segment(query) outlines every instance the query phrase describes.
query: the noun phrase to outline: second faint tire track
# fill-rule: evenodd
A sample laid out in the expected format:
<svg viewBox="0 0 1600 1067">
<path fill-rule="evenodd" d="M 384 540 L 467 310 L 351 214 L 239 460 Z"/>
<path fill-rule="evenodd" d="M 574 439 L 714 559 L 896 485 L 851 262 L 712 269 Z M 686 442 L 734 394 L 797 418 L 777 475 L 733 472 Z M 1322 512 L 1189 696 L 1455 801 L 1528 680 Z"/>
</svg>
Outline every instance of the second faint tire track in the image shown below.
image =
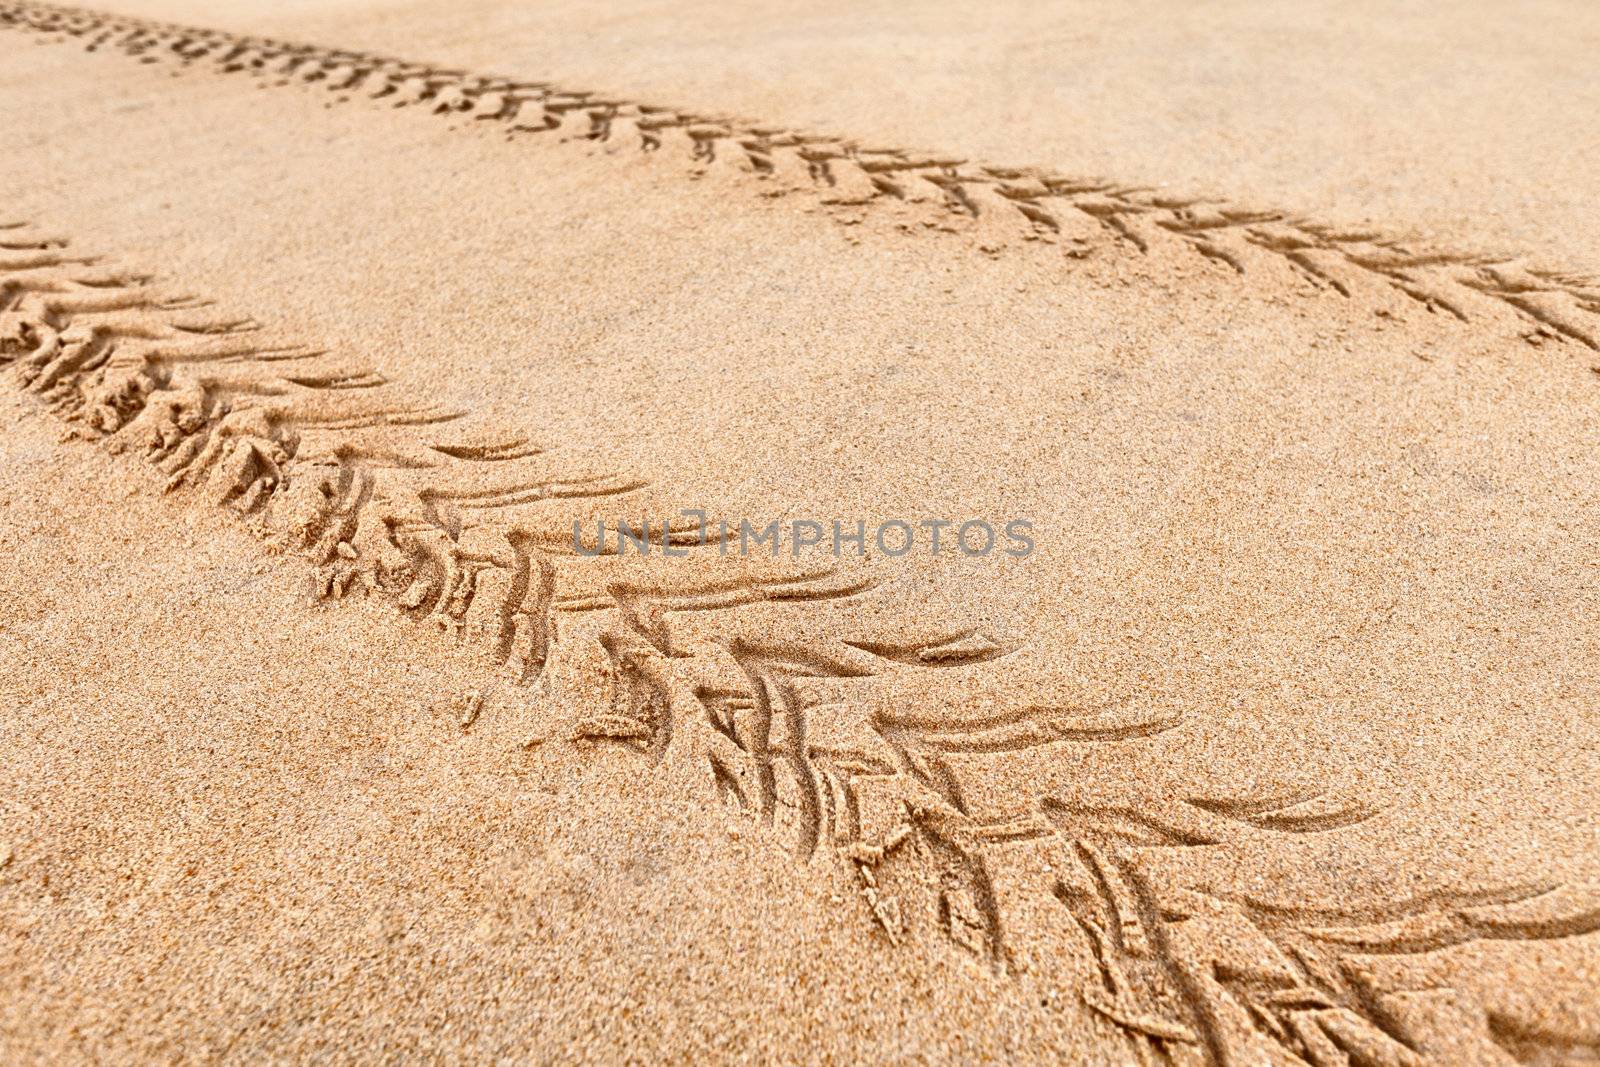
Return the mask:
<svg viewBox="0 0 1600 1067">
<path fill-rule="evenodd" d="M 803 194 L 849 222 L 882 215 L 909 229 L 962 234 L 993 255 L 1015 241 L 1062 246 L 1068 260 L 1089 253 L 1134 255 L 1159 262 L 1193 255 L 1266 291 L 1286 291 L 1302 299 L 1307 284 L 1336 299 L 1405 306 L 1485 331 L 1600 350 L 1600 279 L 1536 266 L 1522 255 L 1490 256 L 1456 252 L 1374 230 L 1339 228 L 1290 212 L 1247 207 L 1030 167 L 1002 167 L 947 154 L 868 145 L 852 138 L 702 114 L 600 92 L 456 69 L 392 57 L 158 22 L 21 0 L 0 1 L 0 25 L 127 56 L 141 62 L 256 79 L 265 85 L 314 88 L 343 101 L 363 100 L 503 128 L 509 137 L 582 142 L 613 151 L 674 157 L 696 174 L 717 170 L 768 195 Z"/>
</svg>

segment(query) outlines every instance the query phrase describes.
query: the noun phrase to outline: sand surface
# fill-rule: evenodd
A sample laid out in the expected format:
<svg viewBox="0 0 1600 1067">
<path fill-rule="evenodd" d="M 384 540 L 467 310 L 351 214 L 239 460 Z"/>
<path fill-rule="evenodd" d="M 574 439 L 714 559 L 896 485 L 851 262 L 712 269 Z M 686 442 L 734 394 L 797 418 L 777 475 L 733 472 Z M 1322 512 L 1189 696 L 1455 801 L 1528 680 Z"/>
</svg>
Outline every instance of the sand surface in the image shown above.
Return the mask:
<svg viewBox="0 0 1600 1067">
<path fill-rule="evenodd" d="M 754 1060 L 767 1062 L 1588 1063 L 1600 1056 L 1600 751 L 1595 742 L 1600 289 L 1595 280 L 1593 12 L 1550 4 L 1562 34 L 1536 34 L 1504 12 L 1305 12 L 1271 4 L 1125 14 L 851 6 L 715 15 L 690 4 L 619 7 L 164 3 L 119 10 L 204 24 L 210 34 L 19 4 L 0 4 L 0 120 L 9 134 L 0 223 L 1 494 L 0 673 L 8 780 L 0 810 L 0 1038 L 7 1061 Z M 1028 522 L 1032 551 L 963 553 L 949 540 L 963 521 Z M 777 551 L 738 552 L 739 522 L 784 524 Z M 616 551 L 616 522 L 650 520 L 650 551 Z M 733 546 L 699 542 L 689 511 L 733 524 Z M 830 552 L 832 523 L 869 530 L 863 551 Z M 611 528 L 610 552 L 573 544 L 573 523 Z M 870 532 L 895 521 L 917 531 L 903 555 Z M 950 520 L 936 553 L 921 522 Z M 1452 107 L 1464 84 L 1492 107 Z"/>
</svg>

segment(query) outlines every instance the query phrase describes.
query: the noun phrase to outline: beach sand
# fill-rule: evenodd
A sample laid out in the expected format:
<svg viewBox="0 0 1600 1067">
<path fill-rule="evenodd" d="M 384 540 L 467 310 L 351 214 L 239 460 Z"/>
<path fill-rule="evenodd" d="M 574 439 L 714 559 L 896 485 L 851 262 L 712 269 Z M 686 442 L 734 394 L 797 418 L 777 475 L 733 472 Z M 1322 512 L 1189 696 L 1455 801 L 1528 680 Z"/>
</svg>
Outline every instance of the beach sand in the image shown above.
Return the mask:
<svg viewBox="0 0 1600 1067">
<path fill-rule="evenodd" d="M 691 3 L 590 13 L 573 6 L 172 3 L 123 3 L 118 14 L 195 22 L 204 32 L 20 3 L 0 4 L 0 119 L 10 136 L 0 184 L 0 413 L 0 674 L 8 783 L 0 805 L 0 1043 L 7 1062 L 384 1060 L 585 1062 L 1586 1063 L 1600 1055 L 1600 756 L 1595 737 L 1600 322 L 1591 11 L 1548 5 L 1563 34 L 1536 34 L 1490 10 L 1423 15 L 1234 3 L 1207 21 L 1160 4 L 1129 14 L 845 6 L 718 15 Z M 617 545 L 617 523 L 650 524 L 644 547 Z M 778 522 L 775 545 L 738 537 Z"/>
</svg>

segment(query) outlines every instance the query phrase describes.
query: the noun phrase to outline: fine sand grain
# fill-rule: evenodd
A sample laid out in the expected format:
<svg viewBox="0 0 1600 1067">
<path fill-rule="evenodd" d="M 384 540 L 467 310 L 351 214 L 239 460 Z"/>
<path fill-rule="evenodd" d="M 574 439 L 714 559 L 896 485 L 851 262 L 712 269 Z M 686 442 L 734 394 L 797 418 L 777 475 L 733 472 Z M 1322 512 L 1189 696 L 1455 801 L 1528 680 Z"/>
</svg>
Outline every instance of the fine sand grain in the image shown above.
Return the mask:
<svg viewBox="0 0 1600 1067">
<path fill-rule="evenodd" d="M 1474 113 L 1464 131 L 1436 114 L 1503 20 L 1221 8 L 1228 45 L 1195 54 L 1196 22 L 1151 6 L 1135 51 L 1126 18 L 1059 8 L 1029 24 L 999 13 L 971 33 L 954 5 L 711 16 L 688 3 L 586 19 L 572 6 L 126 3 L 125 14 L 206 22 L 206 30 L 0 2 L 0 376 L 0 692 L 7 704 L 0 839 L 0 1060 L 215 1062 L 420 1060 L 1349 1064 L 1590 1063 L 1600 1056 L 1600 758 L 1596 743 L 1600 350 L 1594 110 L 1555 104 L 1596 90 L 1578 63 L 1593 12 L 1550 4 L 1561 39 L 1502 34 L 1488 81 L 1540 114 Z M 1303 96 L 1264 97 L 1308 39 L 1345 42 L 1324 68 L 1333 125 L 1305 132 Z M 1054 106 L 1073 63 L 1038 42 L 1068 40 L 1105 63 L 1080 89 L 1101 127 Z M 1412 55 L 1419 107 L 1404 114 L 1381 77 Z M 998 531 L 990 552 L 951 547 L 963 522 Z M 783 532 L 747 553 L 739 523 Z M 1174 119 L 1189 91 L 1223 110 Z M 649 530 L 619 550 L 619 521 Z M 924 521 L 949 520 L 936 552 Z"/>
</svg>

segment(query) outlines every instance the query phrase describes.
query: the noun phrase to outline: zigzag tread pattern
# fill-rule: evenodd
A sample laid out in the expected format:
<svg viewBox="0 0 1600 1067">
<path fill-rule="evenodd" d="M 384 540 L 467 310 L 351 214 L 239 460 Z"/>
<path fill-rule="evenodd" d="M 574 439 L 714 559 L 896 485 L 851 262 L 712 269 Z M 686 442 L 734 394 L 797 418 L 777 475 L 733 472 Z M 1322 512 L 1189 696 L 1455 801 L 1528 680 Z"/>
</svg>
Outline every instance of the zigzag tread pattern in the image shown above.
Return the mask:
<svg viewBox="0 0 1600 1067">
<path fill-rule="evenodd" d="M 142 275 L 73 253 L 65 240 L 22 223 L 0 223 L 0 369 L 70 423 L 73 435 L 156 464 L 168 486 L 237 512 L 277 549 L 301 552 L 314 564 L 316 597 L 373 596 L 487 652 L 508 684 L 531 692 L 544 729 L 583 749 L 610 748 L 679 778 L 695 794 L 754 820 L 779 854 L 802 866 L 828 855 L 856 889 L 855 906 L 891 946 L 931 937 L 979 965 L 1038 986 L 1046 1004 L 1073 987 L 1079 1005 L 1144 1062 L 1434 1065 L 1600 1052 L 1591 1035 L 1511 1020 L 1449 987 L 1397 988 L 1370 961 L 1434 955 L 1471 943 L 1563 942 L 1600 935 L 1600 887 L 1534 883 L 1485 891 L 1445 891 L 1385 906 L 1296 907 L 1169 882 L 1145 861 L 1167 850 L 1237 848 L 1299 835 L 1334 834 L 1382 815 L 1382 807 L 1336 790 L 1288 797 L 1142 796 L 1126 806 L 1062 794 L 1032 797 L 1009 813 L 974 810 L 953 760 L 1068 745 L 1104 748 L 1106 760 L 1138 759 L 1139 747 L 1188 725 L 1189 716 L 1133 697 L 1110 706 L 942 707 L 937 699 L 887 703 L 873 698 L 885 680 L 1000 664 L 1012 649 L 974 630 L 862 632 L 854 610 L 876 593 L 871 582 L 780 564 L 687 578 L 678 565 L 577 543 L 570 520 L 621 500 L 651 510 L 643 481 L 584 467 L 583 456 L 517 439 L 480 440 L 458 429 L 464 414 L 417 403 L 385 377 Z M 1008 923 L 1021 895 L 1059 909 L 1055 978 L 1017 964 Z M 714 538 L 665 524 L 653 543 L 724 560 Z M 458 709 L 465 731 L 484 709 L 482 695 L 469 694 Z"/>
<path fill-rule="evenodd" d="M 1069 257 L 1080 257 L 1107 243 L 1131 255 L 1187 254 L 1244 276 L 1310 286 L 1338 298 L 1414 308 L 1478 329 L 1494 329 L 1539 344 L 1558 341 L 1600 352 L 1600 278 L 1534 266 L 1522 257 L 1454 253 L 1372 230 L 1335 227 L 1282 211 L 1262 210 L 1027 166 L 997 166 L 952 155 L 873 146 L 849 138 L 670 108 L 600 92 L 458 70 L 402 59 L 18 0 L 0 3 L 0 25 L 82 43 L 89 51 L 114 50 L 146 63 L 164 63 L 256 78 L 270 84 L 319 87 L 343 100 L 364 99 L 503 127 L 511 137 L 540 136 L 686 160 L 697 174 L 713 170 L 753 180 L 764 195 L 807 192 L 851 223 L 870 215 L 893 215 L 901 226 L 967 234 L 989 253 L 1021 240 L 1060 245 Z"/>
</svg>

